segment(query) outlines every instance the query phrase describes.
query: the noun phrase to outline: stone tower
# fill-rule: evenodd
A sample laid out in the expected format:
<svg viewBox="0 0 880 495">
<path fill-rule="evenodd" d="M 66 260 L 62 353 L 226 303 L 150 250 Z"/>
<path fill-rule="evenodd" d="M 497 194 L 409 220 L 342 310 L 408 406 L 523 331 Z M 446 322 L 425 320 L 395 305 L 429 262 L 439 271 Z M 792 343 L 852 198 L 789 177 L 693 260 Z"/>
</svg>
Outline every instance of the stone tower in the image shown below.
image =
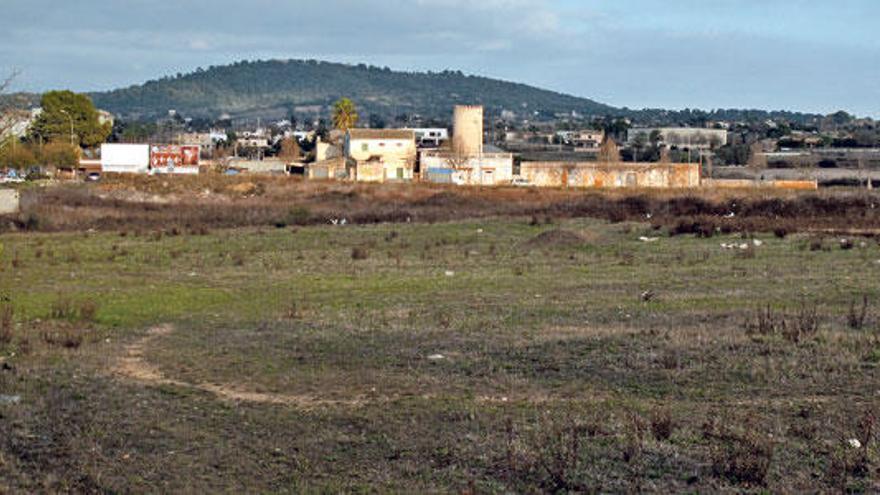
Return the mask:
<svg viewBox="0 0 880 495">
<path fill-rule="evenodd" d="M 482 106 L 460 106 L 455 106 L 454 113 L 453 144 L 454 150 L 457 154 L 468 157 L 479 156 L 483 153 L 483 118 L 484 110 Z"/>
</svg>

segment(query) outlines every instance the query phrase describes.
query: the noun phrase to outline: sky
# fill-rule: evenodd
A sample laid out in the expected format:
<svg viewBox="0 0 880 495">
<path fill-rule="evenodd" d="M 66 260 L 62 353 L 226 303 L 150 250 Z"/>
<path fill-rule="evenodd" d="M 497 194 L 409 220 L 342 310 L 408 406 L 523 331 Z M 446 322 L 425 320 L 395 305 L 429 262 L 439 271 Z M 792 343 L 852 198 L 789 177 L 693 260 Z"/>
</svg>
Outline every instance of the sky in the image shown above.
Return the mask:
<svg viewBox="0 0 880 495">
<path fill-rule="evenodd" d="M 454 70 L 525 83 L 628 108 L 752 108 L 829 113 L 839 110 L 880 119 L 880 37 L 875 34 L 880 15 L 879 0 L 580 0 L 149 0 L 0 0 L 0 75 L 19 70 L 14 89 L 32 91 L 64 88 L 79 91 L 97 91 L 137 84 L 171 74 L 247 59 L 314 59 L 388 66 L 396 70 Z"/>
</svg>

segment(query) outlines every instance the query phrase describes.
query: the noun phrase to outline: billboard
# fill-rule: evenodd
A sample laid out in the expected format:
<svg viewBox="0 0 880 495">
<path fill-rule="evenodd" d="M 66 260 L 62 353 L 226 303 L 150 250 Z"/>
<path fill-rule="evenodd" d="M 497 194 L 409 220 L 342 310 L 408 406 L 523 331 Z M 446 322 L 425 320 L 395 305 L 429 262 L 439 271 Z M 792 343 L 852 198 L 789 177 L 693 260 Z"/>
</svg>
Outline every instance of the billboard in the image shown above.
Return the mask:
<svg viewBox="0 0 880 495">
<path fill-rule="evenodd" d="M 150 151 L 150 167 L 153 173 L 166 174 L 197 174 L 199 171 L 199 155 L 200 149 L 199 145 L 152 145 Z"/>
<path fill-rule="evenodd" d="M 101 164 L 102 172 L 119 173 L 148 173 L 150 165 L 150 146 L 146 144 L 101 144 Z"/>
</svg>

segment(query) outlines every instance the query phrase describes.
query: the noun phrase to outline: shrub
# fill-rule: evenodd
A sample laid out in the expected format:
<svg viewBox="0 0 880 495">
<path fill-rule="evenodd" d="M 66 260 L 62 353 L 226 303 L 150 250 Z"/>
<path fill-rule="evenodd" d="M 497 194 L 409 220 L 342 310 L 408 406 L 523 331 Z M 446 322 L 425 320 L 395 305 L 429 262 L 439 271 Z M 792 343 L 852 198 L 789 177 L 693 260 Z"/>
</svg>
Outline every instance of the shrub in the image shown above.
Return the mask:
<svg viewBox="0 0 880 495">
<path fill-rule="evenodd" d="M 359 246 L 352 248 L 351 254 L 351 258 L 357 261 L 361 260 L 365 260 L 369 258 L 369 254 L 366 248 Z"/>
<path fill-rule="evenodd" d="M 768 303 L 765 307 L 761 307 L 756 310 L 752 318 L 748 319 L 745 324 L 746 335 L 758 335 L 765 336 L 777 334 L 785 328 L 786 324 L 784 315 L 775 313 Z"/>
<path fill-rule="evenodd" d="M 303 206 L 299 206 L 289 210 L 284 220 L 285 223 L 289 225 L 307 225 L 312 217 L 311 213 L 309 209 Z"/>
<path fill-rule="evenodd" d="M 776 227 L 773 232 L 776 237 L 782 239 L 786 238 L 788 235 L 788 231 L 786 228 L 782 227 Z"/>
<path fill-rule="evenodd" d="M 68 349 L 75 349 L 80 347 L 83 341 L 83 334 L 75 329 L 65 325 L 60 325 L 52 329 L 44 331 L 42 335 L 43 341 L 47 344 L 55 346 L 59 346 Z"/>
<path fill-rule="evenodd" d="M 300 305 L 295 301 L 290 301 L 287 305 L 284 310 L 284 318 L 292 320 L 302 319 L 302 309 Z"/>
<path fill-rule="evenodd" d="M 675 426 L 674 422 L 669 411 L 664 409 L 662 410 L 655 411 L 651 418 L 651 431 L 655 439 L 659 441 L 668 441 L 674 432 Z"/>
<path fill-rule="evenodd" d="M 98 305 L 94 300 L 88 299 L 81 301 L 76 305 L 69 297 L 62 296 L 53 302 L 50 308 L 50 318 L 57 320 L 61 320 L 87 322 L 94 322 L 98 311 Z"/>
<path fill-rule="evenodd" d="M 508 425 L 508 440 L 507 467 L 510 472 L 526 478 L 531 478 L 546 492 L 593 492 L 589 471 L 592 464 L 590 452 L 594 438 L 600 434 L 601 430 L 598 426 L 569 417 L 562 419 L 553 418 L 548 415 L 542 421 L 534 435 L 523 444 L 512 427 Z"/>
<path fill-rule="evenodd" d="M 60 297 L 52 303 L 50 310 L 50 315 L 52 319 L 60 320 L 67 319 L 72 319 L 75 317 L 75 313 L 72 301 L 66 297 Z"/>
<path fill-rule="evenodd" d="M 820 319 L 817 308 L 815 304 L 808 304 L 803 300 L 794 318 L 793 324 L 787 329 L 783 330 L 783 336 L 789 341 L 793 343 L 800 343 L 803 339 L 814 336 L 818 332 L 820 324 Z"/>
<path fill-rule="evenodd" d="M 0 344 L 8 344 L 12 342 L 14 327 L 14 308 L 9 304 L 3 304 L 0 308 Z"/>
<path fill-rule="evenodd" d="M 674 225 L 670 231 L 670 235 L 674 236 L 688 234 L 693 234 L 698 237 L 709 238 L 713 237 L 716 233 L 718 229 L 714 222 L 710 220 L 690 218 L 691 219 L 681 219 Z"/>
<path fill-rule="evenodd" d="M 712 455 L 712 470 L 715 475 L 725 477 L 733 482 L 751 484 L 761 486 L 765 485 L 774 452 L 774 445 L 768 440 L 761 438 L 756 434 L 752 433 L 741 436 L 730 435 L 726 439 L 725 445 L 715 449 Z"/>
<path fill-rule="evenodd" d="M 98 308 L 98 304 L 94 300 L 88 299 L 83 301 L 79 305 L 79 312 L 78 316 L 80 321 L 89 322 L 94 322 L 96 319 Z"/>
<path fill-rule="evenodd" d="M 868 295 L 863 295 L 861 304 L 858 308 L 855 301 L 851 301 L 847 318 L 848 326 L 854 330 L 859 330 L 863 329 L 867 318 L 868 308 Z"/>
</svg>

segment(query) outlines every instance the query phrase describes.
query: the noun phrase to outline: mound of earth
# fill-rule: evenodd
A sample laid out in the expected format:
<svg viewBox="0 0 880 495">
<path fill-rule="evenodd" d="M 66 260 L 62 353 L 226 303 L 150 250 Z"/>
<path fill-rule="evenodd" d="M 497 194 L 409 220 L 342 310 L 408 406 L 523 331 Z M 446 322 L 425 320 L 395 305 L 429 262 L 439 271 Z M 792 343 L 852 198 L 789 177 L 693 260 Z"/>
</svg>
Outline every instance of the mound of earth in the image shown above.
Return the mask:
<svg viewBox="0 0 880 495">
<path fill-rule="evenodd" d="M 567 247 L 579 246 L 585 243 L 585 239 L 576 233 L 565 229 L 554 229 L 541 233 L 524 243 L 524 247 L 528 249 Z"/>
</svg>

